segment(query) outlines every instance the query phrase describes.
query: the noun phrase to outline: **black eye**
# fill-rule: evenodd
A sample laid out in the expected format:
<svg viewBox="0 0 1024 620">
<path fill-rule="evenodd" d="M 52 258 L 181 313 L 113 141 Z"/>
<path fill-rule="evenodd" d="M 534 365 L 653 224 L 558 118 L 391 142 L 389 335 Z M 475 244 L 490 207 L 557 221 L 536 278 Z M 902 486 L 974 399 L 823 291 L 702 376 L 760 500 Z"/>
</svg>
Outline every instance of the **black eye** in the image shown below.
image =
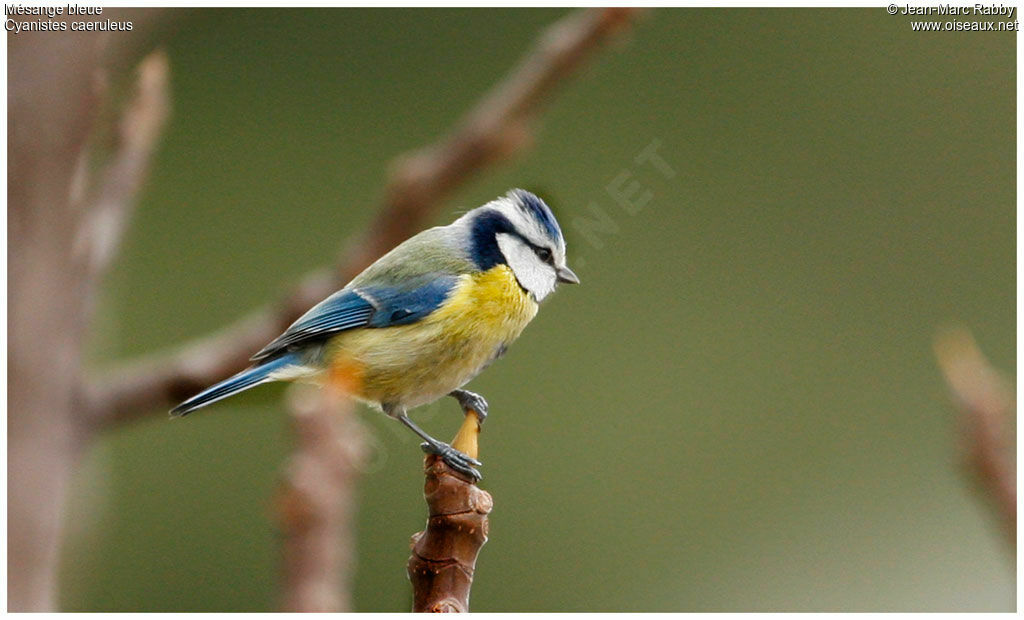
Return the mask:
<svg viewBox="0 0 1024 620">
<path fill-rule="evenodd" d="M 537 248 L 535 251 L 540 260 L 546 263 L 551 264 L 553 260 L 552 253 L 548 249 L 544 248 Z"/>
</svg>

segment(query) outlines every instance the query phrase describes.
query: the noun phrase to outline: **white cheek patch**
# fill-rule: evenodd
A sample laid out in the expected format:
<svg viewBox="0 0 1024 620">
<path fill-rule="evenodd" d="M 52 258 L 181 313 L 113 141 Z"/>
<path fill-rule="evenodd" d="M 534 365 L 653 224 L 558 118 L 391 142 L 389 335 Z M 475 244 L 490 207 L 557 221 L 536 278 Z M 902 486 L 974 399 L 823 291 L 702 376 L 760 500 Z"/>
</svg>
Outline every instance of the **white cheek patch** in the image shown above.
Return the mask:
<svg viewBox="0 0 1024 620">
<path fill-rule="evenodd" d="M 532 293 L 538 302 L 548 295 L 555 289 L 557 276 L 553 267 L 541 261 L 533 250 L 520 239 L 507 233 L 499 233 L 496 238 L 499 247 L 508 264 L 523 288 Z"/>
</svg>

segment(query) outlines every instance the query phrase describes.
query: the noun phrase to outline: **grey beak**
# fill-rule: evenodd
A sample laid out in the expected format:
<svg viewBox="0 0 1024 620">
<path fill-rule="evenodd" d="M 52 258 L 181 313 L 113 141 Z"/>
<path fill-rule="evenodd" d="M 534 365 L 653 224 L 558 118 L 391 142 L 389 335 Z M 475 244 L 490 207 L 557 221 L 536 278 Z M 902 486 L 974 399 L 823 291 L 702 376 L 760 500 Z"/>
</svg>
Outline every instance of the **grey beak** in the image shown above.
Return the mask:
<svg viewBox="0 0 1024 620">
<path fill-rule="evenodd" d="M 558 281 L 564 283 L 577 284 L 581 283 L 578 277 L 570 268 L 566 266 L 557 268 L 556 272 Z"/>
</svg>

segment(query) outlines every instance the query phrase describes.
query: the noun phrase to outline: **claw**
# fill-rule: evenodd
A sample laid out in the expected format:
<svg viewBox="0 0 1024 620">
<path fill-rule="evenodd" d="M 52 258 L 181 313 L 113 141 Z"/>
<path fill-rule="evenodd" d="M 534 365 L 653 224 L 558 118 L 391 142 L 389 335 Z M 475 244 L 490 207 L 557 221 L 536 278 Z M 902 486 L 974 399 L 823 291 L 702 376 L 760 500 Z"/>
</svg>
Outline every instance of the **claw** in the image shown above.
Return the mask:
<svg viewBox="0 0 1024 620">
<path fill-rule="evenodd" d="M 488 404 L 484 398 L 478 394 L 466 390 L 458 389 L 450 393 L 459 403 L 463 410 L 467 415 L 471 411 L 475 413 L 480 423 L 483 423 L 488 414 Z"/>
<path fill-rule="evenodd" d="M 425 453 L 438 455 L 447 465 L 456 471 L 470 478 L 475 482 L 480 480 L 482 476 L 473 466 L 483 466 L 480 461 L 465 454 L 453 448 L 449 445 L 441 442 L 435 445 L 428 442 L 421 443 L 421 448 Z"/>
</svg>

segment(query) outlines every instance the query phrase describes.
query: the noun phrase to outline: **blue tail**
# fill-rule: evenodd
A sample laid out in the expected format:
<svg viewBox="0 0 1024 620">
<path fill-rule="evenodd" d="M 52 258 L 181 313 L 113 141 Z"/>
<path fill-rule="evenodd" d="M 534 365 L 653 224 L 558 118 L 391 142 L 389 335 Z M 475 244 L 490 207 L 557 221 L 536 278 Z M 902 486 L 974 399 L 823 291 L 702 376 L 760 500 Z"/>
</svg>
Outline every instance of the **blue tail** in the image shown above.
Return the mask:
<svg viewBox="0 0 1024 620">
<path fill-rule="evenodd" d="M 271 375 L 289 366 L 302 365 L 299 355 L 295 353 L 289 353 L 242 371 L 227 379 L 210 387 L 173 408 L 170 412 L 172 416 L 184 416 L 193 411 L 217 401 L 228 397 L 265 382 L 272 381 Z"/>
</svg>

